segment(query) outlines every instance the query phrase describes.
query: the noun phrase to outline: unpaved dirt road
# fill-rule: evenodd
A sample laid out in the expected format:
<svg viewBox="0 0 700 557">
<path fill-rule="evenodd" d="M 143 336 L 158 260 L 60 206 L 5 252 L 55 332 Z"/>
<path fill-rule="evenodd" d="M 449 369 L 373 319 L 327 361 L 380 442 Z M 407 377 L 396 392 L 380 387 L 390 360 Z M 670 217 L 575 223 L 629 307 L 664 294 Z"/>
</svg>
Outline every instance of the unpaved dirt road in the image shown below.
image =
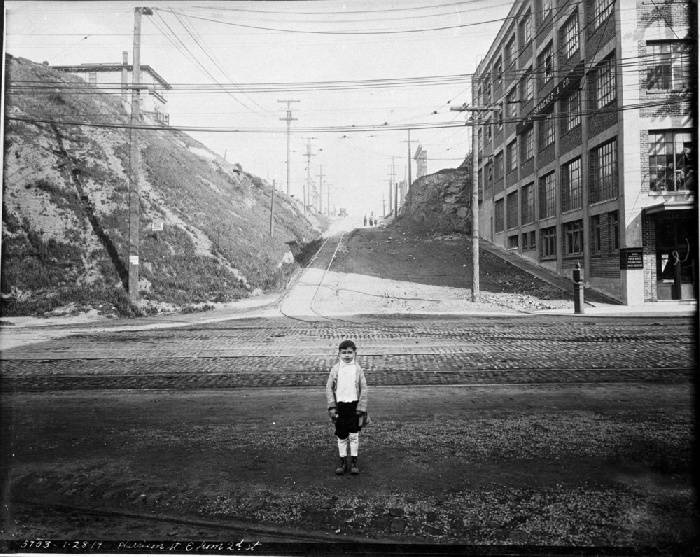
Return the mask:
<svg viewBox="0 0 700 557">
<path fill-rule="evenodd" d="M 439 277 L 409 260 L 387 269 L 387 259 L 406 253 L 404 249 L 368 248 L 381 232 L 356 233 L 346 245 L 363 246 L 362 257 L 352 248 L 344 253 L 330 241 L 291 293 L 265 315 L 179 328 L 92 332 L 88 326 L 78 335 L 16 347 L 2 353 L 3 498 L 6 503 L 1 539 L 128 539 L 285 541 L 289 543 L 351 541 L 425 542 L 444 547 L 456 544 L 536 546 L 665 548 L 674 543 L 687 550 L 696 534 L 692 480 L 692 384 L 695 340 L 692 319 L 679 317 L 627 318 L 586 318 L 518 314 L 500 305 L 469 306 L 475 313 L 434 315 L 403 310 L 389 315 L 391 308 L 401 307 L 393 290 L 381 300 L 376 285 L 404 281 L 408 298 L 426 298 L 424 288 L 464 288 L 460 278 Z M 361 432 L 360 476 L 335 476 L 336 450 L 322 389 L 339 341 L 354 338 L 369 381 L 372 425 Z M 495 283 L 533 279 L 514 275 Z M 367 279 L 360 288 L 353 274 Z"/>
</svg>

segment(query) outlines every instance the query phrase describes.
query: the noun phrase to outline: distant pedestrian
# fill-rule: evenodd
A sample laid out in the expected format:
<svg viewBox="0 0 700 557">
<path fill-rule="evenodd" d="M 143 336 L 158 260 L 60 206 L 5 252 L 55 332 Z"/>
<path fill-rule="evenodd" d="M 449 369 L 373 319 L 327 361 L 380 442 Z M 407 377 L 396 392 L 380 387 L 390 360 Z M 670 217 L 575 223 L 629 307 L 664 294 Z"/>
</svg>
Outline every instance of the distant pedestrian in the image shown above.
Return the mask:
<svg viewBox="0 0 700 557">
<path fill-rule="evenodd" d="M 367 217 L 365 214 L 364 217 L 363 226 L 366 227 L 367 225 Z"/>
<path fill-rule="evenodd" d="M 349 469 L 351 474 L 359 474 L 358 460 L 359 442 L 359 433 L 362 427 L 370 422 L 367 413 L 367 385 L 364 373 L 360 365 L 356 361 L 357 348 L 353 341 L 347 340 L 340 343 L 338 350 L 338 360 L 331 368 L 326 386 L 326 393 L 329 416 L 335 425 L 340 462 L 334 473 L 340 475 Z M 349 468 L 347 457 L 349 443 L 351 461 Z"/>
<path fill-rule="evenodd" d="M 369 225 L 370 227 L 374 226 L 374 223 L 373 218 L 374 217 L 370 216 L 369 221 Z"/>
</svg>

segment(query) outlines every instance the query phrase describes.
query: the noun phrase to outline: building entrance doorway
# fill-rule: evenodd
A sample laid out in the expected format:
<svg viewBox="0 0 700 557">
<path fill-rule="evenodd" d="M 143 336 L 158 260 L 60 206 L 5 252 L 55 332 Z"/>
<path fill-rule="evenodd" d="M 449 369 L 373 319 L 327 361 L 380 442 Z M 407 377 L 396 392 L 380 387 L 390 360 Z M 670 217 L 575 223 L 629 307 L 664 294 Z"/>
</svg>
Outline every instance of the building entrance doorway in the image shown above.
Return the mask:
<svg viewBox="0 0 700 557">
<path fill-rule="evenodd" d="M 696 242 L 697 230 L 689 211 L 684 211 L 680 214 L 658 216 L 656 224 L 656 258 L 657 300 L 685 300 L 694 298 L 695 286 L 697 279 L 697 246 Z"/>
</svg>

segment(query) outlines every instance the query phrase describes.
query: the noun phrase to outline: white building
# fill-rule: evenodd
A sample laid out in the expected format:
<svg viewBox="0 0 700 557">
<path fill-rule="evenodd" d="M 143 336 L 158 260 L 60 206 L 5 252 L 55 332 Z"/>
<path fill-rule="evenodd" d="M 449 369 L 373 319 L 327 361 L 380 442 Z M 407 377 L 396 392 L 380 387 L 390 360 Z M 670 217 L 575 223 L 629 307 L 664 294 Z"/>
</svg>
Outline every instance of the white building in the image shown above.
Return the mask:
<svg viewBox="0 0 700 557">
<path fill-rule="evenodd" d="M 129 86 L 133 81 L 133 66 L 128 64 L 128 53 L 124 51 L 122 63 L 88 63 L 79 65 L 57 66 L 50 66 L 54 69 L 70 73 L 83 78 L 89 85 L 120 95 L 127 109 L 130 109 L 131 91 Z M 171 89 L 171 85 L 166 81 L 152 68 L 148 65 L 141 65 L 141 83 L 143 87 L 140 97 L 141 103 L 141 114 L 157 123 L 169 124 L 169 115 L 167 109 L 165 91 Z"/>
</svg>

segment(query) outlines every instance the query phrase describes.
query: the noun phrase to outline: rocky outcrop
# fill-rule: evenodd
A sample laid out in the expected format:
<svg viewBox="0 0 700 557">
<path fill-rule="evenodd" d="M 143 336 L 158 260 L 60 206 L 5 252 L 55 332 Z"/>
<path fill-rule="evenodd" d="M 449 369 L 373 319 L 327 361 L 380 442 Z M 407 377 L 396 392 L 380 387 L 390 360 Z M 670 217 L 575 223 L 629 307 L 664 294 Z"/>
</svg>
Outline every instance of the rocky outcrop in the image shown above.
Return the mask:
<svg viewBox="0 0 700 557">
<path fill-rule="evenodd" d="M 398 219 L 399 223 L 423 230 L 437 232 L 470 232 L 471 220 L 471 186 L 472 182 L 471 165 L 464 164 L 458 168 L 441 170 L 435 173 L 424 176 L 416 180 L 411 184 L 405 200 L 399 212 Z"/>
</svg>

